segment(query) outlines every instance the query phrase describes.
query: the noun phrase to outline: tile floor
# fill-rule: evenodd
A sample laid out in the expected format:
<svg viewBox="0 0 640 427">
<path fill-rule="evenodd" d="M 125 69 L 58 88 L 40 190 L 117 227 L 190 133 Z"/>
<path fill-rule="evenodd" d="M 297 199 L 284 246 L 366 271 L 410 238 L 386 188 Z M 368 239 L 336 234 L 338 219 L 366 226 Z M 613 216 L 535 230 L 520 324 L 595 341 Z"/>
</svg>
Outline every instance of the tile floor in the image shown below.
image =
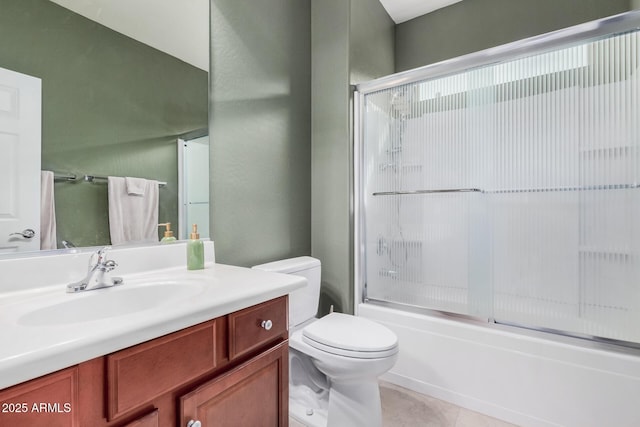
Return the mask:
<svg viewBox="0 0 640 427">
<path fill-rule="evenodd" d="M 385 382 L 381 382 L 380 387 L 383 418 L 383 427 L 515 427 L 514 425 L 485 415 L 462 408 L 450 403 L 414 392 L 410 390 Z M 290 427 L 306 427 L 290 418 Z"/>
</svg>

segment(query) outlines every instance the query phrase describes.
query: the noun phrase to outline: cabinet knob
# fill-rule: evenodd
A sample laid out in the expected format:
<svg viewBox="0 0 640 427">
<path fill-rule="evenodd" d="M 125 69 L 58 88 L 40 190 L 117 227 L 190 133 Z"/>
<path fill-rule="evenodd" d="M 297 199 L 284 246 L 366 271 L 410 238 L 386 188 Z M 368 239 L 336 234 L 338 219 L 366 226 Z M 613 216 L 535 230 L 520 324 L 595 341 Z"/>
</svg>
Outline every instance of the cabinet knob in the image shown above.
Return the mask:
<svg viewBox="0 0 640 427">
<path fill-rule="evenodd" d="M 269 330 L 272 328 L 273 324 L 274 323 L 270 320 L 263 320 L 261 324 L 261 327 L 268 331 Z"/>
<path fill-rule="evenodd" d="M 202 427 L 202 423 L 198 420 L 189 420 L 187 424 L 187 427 Z"/>
</svg>

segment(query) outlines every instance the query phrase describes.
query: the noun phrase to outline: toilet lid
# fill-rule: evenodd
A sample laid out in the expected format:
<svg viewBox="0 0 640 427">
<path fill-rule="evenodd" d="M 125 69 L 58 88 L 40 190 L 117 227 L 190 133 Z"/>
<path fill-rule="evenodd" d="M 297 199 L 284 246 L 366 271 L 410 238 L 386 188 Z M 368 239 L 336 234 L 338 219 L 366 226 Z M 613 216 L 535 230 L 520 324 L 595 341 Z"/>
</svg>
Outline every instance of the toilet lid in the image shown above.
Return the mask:
<svg viewBox="0 0 640 427">
<path fill-rule="evenodd" d="M 350 357 L 363 358 L 374 358 L 387 357 L 396 353 L 398 342 L 396 335 L 389 329 L 368 319 L 340 313 L 332 313 L 305 327 L 302 332 L 304 342 L 314 347 L 331 353 Z"/>
</svg>

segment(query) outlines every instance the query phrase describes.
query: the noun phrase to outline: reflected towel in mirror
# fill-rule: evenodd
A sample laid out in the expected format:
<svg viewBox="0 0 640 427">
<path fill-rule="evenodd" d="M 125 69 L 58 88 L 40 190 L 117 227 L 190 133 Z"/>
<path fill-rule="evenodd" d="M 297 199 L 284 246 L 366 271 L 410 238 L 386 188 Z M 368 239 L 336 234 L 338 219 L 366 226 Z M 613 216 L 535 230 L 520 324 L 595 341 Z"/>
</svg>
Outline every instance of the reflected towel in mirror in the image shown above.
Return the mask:
<svg viewBox="0 0 640 427">
<path fill-rule="evenodd" d="M 158 242 L 157 228 L 158 220 L 158 207 L 159 199 L 158 180 L 135 179 L 141 183 L 142 195 L 136 194 L 129 194 L 125 178 L 108 176 L 109 222 L 111 241 L 112 245 L 135 242 Z"/>
<path fill-rule="evenodd" d="M 126 190 L 128 195 L 132 195 L 145 196 L 145 190 L 148 180 L 140 178 L 125 177 Z"/>
<path fill-rule="evenodd" d="M 55 210 L 54 187 L 54 172 L 50 171 L 41 171 L 40 226 L 40 246 L 41 250 L 57 249 L 56 236 L 56 221 Z"/>
</svg>

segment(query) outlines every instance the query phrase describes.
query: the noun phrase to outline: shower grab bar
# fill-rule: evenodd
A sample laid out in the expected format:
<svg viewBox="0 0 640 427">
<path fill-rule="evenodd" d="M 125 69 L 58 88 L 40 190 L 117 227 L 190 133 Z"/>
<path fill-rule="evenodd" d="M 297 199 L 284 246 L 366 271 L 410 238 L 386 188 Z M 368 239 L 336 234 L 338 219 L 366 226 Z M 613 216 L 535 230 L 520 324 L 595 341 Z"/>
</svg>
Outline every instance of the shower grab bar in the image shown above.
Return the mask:
<svg viewBox="0 0 640 427">
<path fill-rule="evenodd" d="M 609 184 L 607 185 L 596 185 L 577 187 L 579 186 L 567 187 L 541 188 L 515 189 L 501 189 L 483 190 L 475 188 L 446 189 L 428 190 L 397 191 L 381 192 L 372 193 L 373 196 L 404 195 L 429 194 L 438 193 L 473 192 L 478 192 L 490 194 L 524 193 L 543 192 L 577 191 L 609 190 L 632 189 L 640 188 L 640 184 Z"/>
<path fill-rule="evenodd" d="M 483 192 L 483 190 L 475 188 L 462 188 L 458 189 L 448 189 L 426 190 L 400 191 L 378 192 L 373 193 L 373 196 L 403 195 L 425 194 L 440 193 L 470 192 Z"/>
</svg>

